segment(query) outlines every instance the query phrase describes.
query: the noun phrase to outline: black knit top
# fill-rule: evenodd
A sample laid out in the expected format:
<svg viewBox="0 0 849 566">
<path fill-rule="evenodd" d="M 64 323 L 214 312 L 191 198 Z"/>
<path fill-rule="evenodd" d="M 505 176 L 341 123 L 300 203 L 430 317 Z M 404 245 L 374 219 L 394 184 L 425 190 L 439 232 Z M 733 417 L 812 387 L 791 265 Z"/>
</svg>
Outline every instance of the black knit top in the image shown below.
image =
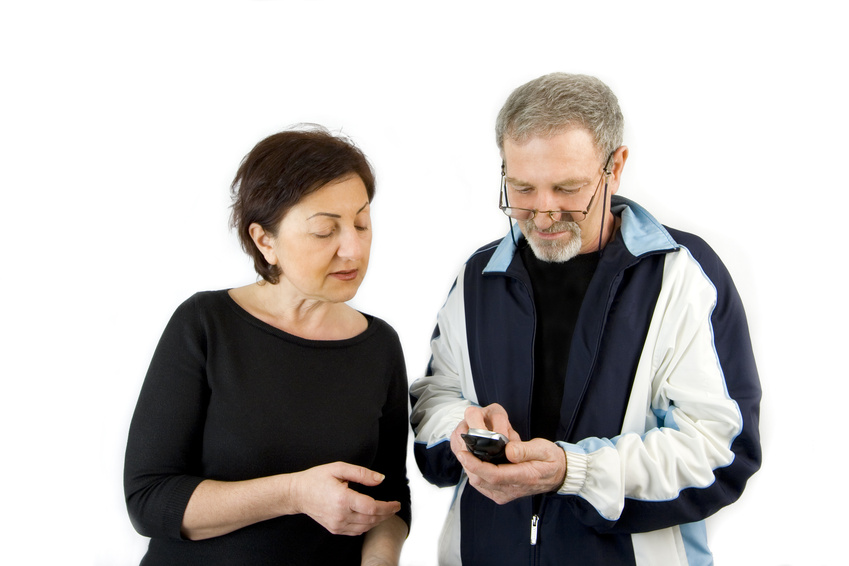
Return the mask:
<svg viewBox="0 0 849 566">
<path fill-rule="evenodd" d="M 405 468 L 407 431 L 407 386 L 405 364 L 397 333 L 382 320 L 368 316 L 369 326 L 364 333 L 346 340 L 318 341 L 292 336 L 249 315 L 224 290 L 198 293 L 180 306 L 167 326 L 149 367 L 131 425 L 125 461 L 125 493 L 130 516 L 138 532 L 152 538 L 142 565 L 172 564 L 213 566 L 219 564 L 359 564 L 362 537 L 334 536 L 306 515 L 286 516 L 258 523 L 226 535 L 202 541 L 188 541 L 180 537 L 181 519 L 194 488 L 205 479 L 235 481 L 297 471 L 341 460 L 383 473 L 387 478 L 378 487 L 351 486 L 379 500 L 401 502 L 400 518 L 410 523 L 410 497 Z"/>
</svg>

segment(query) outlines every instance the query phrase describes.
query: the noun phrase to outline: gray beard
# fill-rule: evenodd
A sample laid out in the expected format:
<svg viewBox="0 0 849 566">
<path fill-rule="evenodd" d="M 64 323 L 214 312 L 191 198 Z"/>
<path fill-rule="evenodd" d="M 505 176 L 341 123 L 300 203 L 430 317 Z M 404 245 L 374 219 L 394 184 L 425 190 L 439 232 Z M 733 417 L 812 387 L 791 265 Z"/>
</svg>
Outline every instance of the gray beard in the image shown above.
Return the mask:
<svg viewBox="0 0 849 566">
<path fill-rule="evenodd" d="M 544 232 L 554 232 L 567 231 L 572 234 L 568 241 L 547 241 L 538 239 L 527 234 L 533 234 L 535 229 L 534 221 L 531 219 L 521 222 L 521 227 L 535 256 L 542 261 L 554 263 L 563 263 L 578 255 L 581 249 L 581 228 L 576 222 L 556 222 Z"/>
</svg>

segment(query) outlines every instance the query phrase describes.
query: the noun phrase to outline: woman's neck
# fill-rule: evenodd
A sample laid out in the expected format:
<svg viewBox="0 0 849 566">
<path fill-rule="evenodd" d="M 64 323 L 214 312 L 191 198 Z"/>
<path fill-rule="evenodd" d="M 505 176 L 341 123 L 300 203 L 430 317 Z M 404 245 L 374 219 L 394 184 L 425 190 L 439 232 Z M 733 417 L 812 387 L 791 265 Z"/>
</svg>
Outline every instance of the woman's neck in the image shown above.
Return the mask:
<svg viewBox="0 0 849 566">
<path fill-rule="evenodd" d="M 364 331 L 367 326 L 367 322 L 364 316 L 344 303 L 336 303 L 304 296 L 296 291 L 288 283 L 282 282 L 273 285 L 266 282 L 261 282 L 232 290 L 230 294 L 236 302 L 252 315 L 266 323 L 285 332 L 307 339 L 322 340 L 336 340 L 350 338 Z"/>
</svg>

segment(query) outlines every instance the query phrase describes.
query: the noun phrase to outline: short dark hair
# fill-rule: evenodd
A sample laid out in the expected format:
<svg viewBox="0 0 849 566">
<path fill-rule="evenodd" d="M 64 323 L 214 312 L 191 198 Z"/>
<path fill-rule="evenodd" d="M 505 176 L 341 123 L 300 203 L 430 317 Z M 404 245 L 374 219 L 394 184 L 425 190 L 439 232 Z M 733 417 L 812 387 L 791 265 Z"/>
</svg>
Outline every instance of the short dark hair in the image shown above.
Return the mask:
<svg viewBox="0 0 849 566">
<path fill-rule="evenodd" d="M 259 142 L 243 159 L 231 186 L 232 210 L 230 226 L 236 230 L 244 251 L 253 258 L 256 272 L 265 280 L 273 284 L 278 283 L 281 272 L 279 265 L 269 265 L 249 234 L 251 224 L 256 223 L 272 236 L 276 236 L 279 225 L 286 213 L 306 196 L 326 185 L 356 175 L 362 180 L 366 188 L 369 202 L 373 199 L 375 191 L 374 173 L 365 155 L 350 139 L 340 134 L 333 134 L 321 126 L 309 124 L 271 135 Z"/>
</svg>

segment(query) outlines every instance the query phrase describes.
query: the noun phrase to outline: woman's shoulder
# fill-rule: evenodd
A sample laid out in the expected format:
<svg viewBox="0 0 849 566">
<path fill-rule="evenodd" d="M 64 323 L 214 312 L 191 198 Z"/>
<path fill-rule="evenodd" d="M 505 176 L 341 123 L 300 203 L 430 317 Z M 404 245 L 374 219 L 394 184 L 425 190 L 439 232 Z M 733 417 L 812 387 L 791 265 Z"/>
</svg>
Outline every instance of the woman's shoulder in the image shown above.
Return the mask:
<svg viewBox="0 0 849 566">
<path fill-rule="evenodd" d="M 215 313 L 219 313 L 228 308 L 229 297 L 226 289 L 224 290 L 213 290 L 199 291 L 182 301 L 174 311 L 171 319 L 171 323 L 193 324 Z"/>
<path fill-rule="evenodd" d="M 369 359 L 389 370 L 389 375 L 393 375 L 402 381 L 406 380 L 406 362 L 400 337 L 396 330 L 385 320 L 369 314 L 363 313 L 369 322 L 367 333 L 368 337 L 364 345 Z"/>
<path fill-rule="evenodd" d="M 388 322 L 383 319 L 369 313 L 361 312 L 361 313 L 368 321 L 370 327 L 373 326 L 377 330 L 381 332 L 386 333 L 397 335 L 395 330 Z"/>
<path fill-rule="evenodd" d="M 230 300 L 227 288 L 220 290 L 206 290 L 196 292 L 182 302 L 177 308 L 177 312 L 183 311 L 215 309 L 220 308 L 227 305 Z"/>
<path fill-rule="evenodd" d="M 388 342 L 392 342 L 400 344 L 400 338 L 396 330 L 385 320 L 376 316 L 363 312 L 360 313 L 368 320 L 368 328 L 367 333 L 376 339 Z"/>
</svg>

